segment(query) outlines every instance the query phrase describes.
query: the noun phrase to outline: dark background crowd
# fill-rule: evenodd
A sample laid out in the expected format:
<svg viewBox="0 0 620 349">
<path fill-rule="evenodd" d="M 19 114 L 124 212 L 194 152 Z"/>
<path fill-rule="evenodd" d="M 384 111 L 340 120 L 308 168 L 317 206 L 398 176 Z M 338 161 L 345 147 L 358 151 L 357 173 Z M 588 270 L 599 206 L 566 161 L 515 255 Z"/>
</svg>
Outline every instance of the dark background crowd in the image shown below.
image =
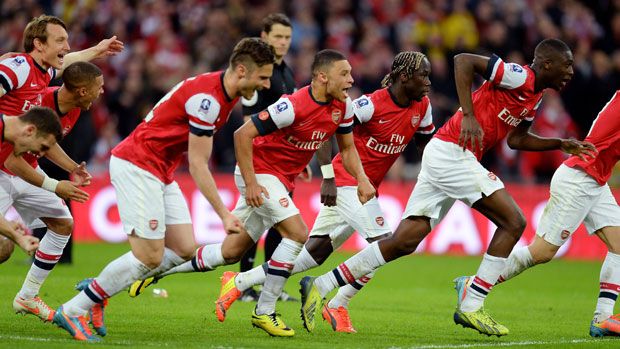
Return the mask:
<svg viewBox="0 0 620 349">
<path fill-rule="evenodd" d="M 352 97 L 371 92 L 380 87 L 380 81 L 389 69 L 394 55 L 402 50 L 419 50 L 427 55 L 432 65 L 432 92 L 430 96 L 436 125 L 441 126 L 459 107 L 453 77 L 453 55 L 460 52 L 471 52 L 488 55 L 494 53 L 508 61 L 524 64 L 531 63 L 534 46 L 544 38 L 556 37 L 566 41 L 573 50 L 575 61 L 575 77 L 562 94 L 548 92 L 533 127 L 534 132 L 544 136 L 584 138 L 597 114 L 620 84 L 620 0 L 577 1 L 573 0 L 342 0 L 336 1 L 314 0 L 295 1 L 273 0 L 183 0 L 177 1 L 155 0 L 2 0 L 0 6 L 0 52 L 21 51 L 22 32 L 30 19 L 43 13 L 56 15 L 67 23 L 72 51 L 82 49 L 112 35 L 117 35 L 125 44 L 125 52 L 111 59 L 95 61 L 105 73 L 105 93 L 95 107 L 81 118 L 75 132 L 63 142 L 70 155 L 79 160 L 88 160 L 91 171 L 103 174 L 106 170 L 111 148 L 130 133 L 158 100 L 174 85 L 189 76 L 225 68 L 232 47 L 242 36 L 259 36 L 263 17 L 270 13 L 283 12 L 292 19 L 293 37 L 291 49 L 285 59 L 293 70 L 299 87 L 310 81 L 310 66 L 315 52 L 324 48 L 338 49 L 347 55 L 353 67 L 355 86 Z M 547 181 L 564 158 L 561 152 L 535 153 L 513 152 L 504 144 L 485 157 L 484 164 L 506 180 L 529 183 Z M 231 172 L 235 164 L 232 133 L 243 122 L 239 107 L 234 111 L 228 126 L 217 134 L 212 166 L 216 171 Z M 414 179 L 419 160 L 414 147 L 410 147 L 389 175 L 400 180 Z M 617 176 L 611 182 L 619 183 Z"/>
</svg>

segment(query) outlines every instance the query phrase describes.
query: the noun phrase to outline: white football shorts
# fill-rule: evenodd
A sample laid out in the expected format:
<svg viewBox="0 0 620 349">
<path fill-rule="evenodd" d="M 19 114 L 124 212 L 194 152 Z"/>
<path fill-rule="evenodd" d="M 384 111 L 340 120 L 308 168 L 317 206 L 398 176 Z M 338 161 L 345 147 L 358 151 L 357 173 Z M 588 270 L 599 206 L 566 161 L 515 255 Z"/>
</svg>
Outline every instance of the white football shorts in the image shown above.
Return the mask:
<svg viewBox="0 0 620 349">
<path fill-rule="evenodd" d="M 465 151 L 455 143 L 447 142 L 434 138 L 426 146 L 423 154 L 420 173 L 417 182 L 409 199 L 403 215 L 403 219 L 412 216 L 423 216 L 431 218 L 431 227 L 437 225 L 450 209 L 455 201 L 459 200 L 471 206 L 484 196 L 489 196 L 496 191 L 504 188 L 503 182 L 493 173 L 484 168 L 476 158 L 473 153 L 468 150 Z"/>
<path fill-rule="evenodd" d="M 392 232 L 388 226 L 378 201 L 376 197 L 362 205 L 358 198 L 356 186 L 345 186 L 341 187 L 337 187 L 337 197 L 336 206 L 330 207 L 322 205 L 309 236 L 324 236 L 328 235 L 331 239 L 334 250 L 338 248 L 356 231 L 365 239 L 373 238 Z"/>
<path fill-rule="evenodd" d="M 282 182 L 275 176 L 268 174 L 255 174 L 259 184 L 266 188 L 269 194 L 269 198 L 263 197 L 263 204 L 258 208 L 247 205 L 245 198 L 245 184 L 242 177 L 237 170 L 235 174 L 235 183 L 241 195 L 240 196 L 232 213 L 241 220 L 250 236 L 254 241 L 258 241 L 265 231 L 274 225 L 288 218 L 299 214 L 299 211 L 290 197 L 288 191 Z"/>
<path fill-rule="evenodd" d="M 177 183 L 165 184 L 153 174 L 125 160 L 112 156 L 110 162 L 110 177 L 116 193 L 118 209 L 125 233 L 129 235 L 133 232 L 141 238 L 157 240 L 165 237 L 166 225 L 179 224 L 191 224 L 191 219 L 187 203 Z"/>
<path fill-rule="evenodd" d="M 590 235 L 605 227 L 612 226 L 620 226 L 620 209 L 607 183 L 602 186 L 588 174 L 578 168 L 572 168 L 562 164 L 556 171 L 552 179 L 550 187 L 550 198 L 545 208 L 537 229 L 536 234 L 555 246 L 562 246 L 578 227 L 582 221 Z"/>
<path fill-rule="evenodd" d="M 54 193 L 28 183 L 19 177 L 0 171 L 0 211 L 4 216 L 12 205 L 21 217 L 25 225 L 32 229 L 46 226 L 37 218 L 61 218 L 72 219 L 72 216 L 64 201 Z M 44 175 L 44 172 L 38 167 L 36 170 Z"/>
</svg>

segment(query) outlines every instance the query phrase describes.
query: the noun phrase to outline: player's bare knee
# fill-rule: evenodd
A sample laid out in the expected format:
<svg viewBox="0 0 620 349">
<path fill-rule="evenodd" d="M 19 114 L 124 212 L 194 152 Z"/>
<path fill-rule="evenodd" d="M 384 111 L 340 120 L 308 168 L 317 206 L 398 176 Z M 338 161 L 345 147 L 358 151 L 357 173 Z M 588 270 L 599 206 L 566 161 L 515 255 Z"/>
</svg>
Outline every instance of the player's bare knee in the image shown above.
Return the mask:
<svg viewBox="0 0 620 349">
<path fill-rule="evenodd" d="M 74 224 L 73 219 L 46 219 L 45 222 L 49 230 L 61 235 L 69 235 L 73 232 Z"/>
<path fill-rule="evenodd" d="M 12 254 L 14 250 L 14 242 L 9 239 L 2 237 L 0 237 L 0 264 L 3 263 L 9 259 Z"/>
<path fill-rule="evenodd" d="M 241 249 L 236 246 L 231 246 L 226 248 L 222 248 L 222 256 L 226 264 L 233 264 L 239 261 L 245 253 L 245 251 Z"/>
<path fill-rule="evenodd" d="M 554 251 L 546 250 L 540 250 L 538 251 L 530 251 L 532 256 L 532 262 L 535 264 L 542 264 L 546 263 L 550 261 L 554 258 L 555 254 L 555 252 Z"/>
<path fill-rule="evenodd" d="M 134 252 L 134 256 L 143 264 L 148 268 L 150 269 L 154 269 L 158 267 L 162 262 L 163 258 L 163 253 L 158 253 L 154 251 L 145 252 L 136 254 L 135 250 Z"/>
<path fill-rule="evenodd" d="M 332 240 L 327 236 L 312 236 L 307 241 L 304 246 L 305 248 L 316 263 L 320 265 L 324 263 L 325 261 L 333 251 Z"/>
<path fill-rule="evenodd" d="M 517 210 L 505 223 L 504 229 L 510 232 L 512 236 L 518 240 L 521 236 L 524 231 L 527 224 L 526 218 L 521 210 Z"/>
</svg>

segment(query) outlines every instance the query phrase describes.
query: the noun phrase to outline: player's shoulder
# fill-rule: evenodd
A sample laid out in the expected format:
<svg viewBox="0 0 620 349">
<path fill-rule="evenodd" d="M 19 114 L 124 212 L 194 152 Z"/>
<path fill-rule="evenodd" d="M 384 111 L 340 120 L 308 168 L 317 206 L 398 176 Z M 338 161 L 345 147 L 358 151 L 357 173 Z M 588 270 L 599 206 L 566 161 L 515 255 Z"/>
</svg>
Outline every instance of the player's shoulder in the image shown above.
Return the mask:
<svg viewBox="0 0 620 349">
<path fill-rule="evenodd" d="M 8 69 L 17 72 L 28 73 L 31 69 L 35 62 L 26 54 L 20 54 L 0 61 L 0 66 L 4 67 L 4 69 Z"/>
</svg>

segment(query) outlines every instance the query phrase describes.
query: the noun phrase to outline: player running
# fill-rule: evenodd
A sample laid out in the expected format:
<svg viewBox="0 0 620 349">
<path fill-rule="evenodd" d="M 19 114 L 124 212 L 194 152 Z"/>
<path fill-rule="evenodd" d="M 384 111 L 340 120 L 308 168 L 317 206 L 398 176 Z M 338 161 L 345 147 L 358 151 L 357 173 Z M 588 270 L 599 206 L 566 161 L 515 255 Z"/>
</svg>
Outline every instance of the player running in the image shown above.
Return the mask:
<svg viewBox="0 0 620 349">
<path fill-rule="evenodd" d="M 295 92 L 296 88 L 293 72 L 284 60 L 284 56 L 288 53 L 292 39 L 292 26 L 289 18 L 281 13 L 273 13 L 263 19 L 263 28 L 261 32 L 261 39 L 266 42 L 274 48 L 276 59 L 272 76 L 270 80 L 270 88 L 257 91 L 252 98 L 247 100 L 242 98 L 243 113 L 245 121 L 252 115 L 259 113 L 275 102 L 283 95 Z M 272 227 L 268 231 L 265 237 L 264 244 L 265 261 L 269 260 L 282 238 L 277 230 Z M 242 257 L 239 263 L 240 272 L 244 272 L 253 268 L 256 255 L 257 243 Z M 241 301 L 258 301 L 259 293 L 253 288 L 245 290 Z M 288 301 L 299 301 L 283 291 L 280 299 Z M 309 176 L 305 176 L 305 180 L 310 180 Z"/>
<path fill-rule="evenodd" d="M 353 122 L 353 107 L 347 93 L 353 82 L 350 65 L 345 56 L 335 50 L 324 50 L 317 53 L 312 64 L 313 78 L 311 84 L 290 95 L 284 96 L 265 110 L 255 115 L 235 132 L 235 148 L 238 164 L 235 174 L 235 181 L 241 195 L 233 212 L 244 224 L 247 230 L 238 234 L 229 234 L 222 243 L 203 246 L 196 251 L 196 255 L 192 260 L 157 277 L 138 282 L 134 285 L 145 287 L 162 277 L 174 273 L 212 270 L 218 266 L 237 262 L 270 226 L 275 226 L 283 237 L 268 263 L 267 276 L 257 305 L 252 315 L 252 324 L 273 336 L 294 336 L 294 330 L 285 325 L 275 310 L 275 304 L 294 266 L 294 262 L 307 238 L 307 228 L 294 203 L 288 194 L 294 187 L 294 180 L 310 161 L 313 154 L 335 133 L 343 158 L 343 166 L 358 182 L 357 196 L 363 204 L 374 196 L 375 190 L 363 170 L 351 134 Z M 225 311 L 221 304 L 216 304 L 216 314 L 221 322 Z M 223 279 L 222 284 L 227 283 L 228 279 Z"/>
<path fill-rule="evenodd" d="M 507 257 L 524 230 L 526 222 L 520 209 L 504 188 L 502 181 L 482 166 L 478 159 L 508 134 L 508 145 L 514 149 L 537 151 L 559 149 L 571 154 L 588 154 L 594 150 L 590 144 L 571 140 L 543 138 L 530 133 L 529 129 L 546 88 L 561 90 L 573 75 L 573 60 L 571 51 L 563 41 L 548 38 L 537 45 L 533 65 L 527 66 L 503 62 L 498 56 L 486 57 L 469 54 L 455 55 L 455 77 L 461 108 L 437 133 L 427 146 L 423 155 L 421 171 L 400 223 L 393 236 L 370 245 L 332 271 L 317 278 L 309 277 L 302 278 L 302 318 L 309 329 L 314 327 L 314 310 L 319 308 L 323 297 L 333 289 L 351 283 L 386 263 L 415 251 L 418 245 L 444 216 L 456 200 L 461 200 L 486 216 L 498 227 L 475 277 L 470 285 L 457 283 L 459 298 L 454 318 L 455 322 L 489 335 L 507 335 L 508 329 L 494 320 L 483 308 L 483 301 L 503 269 Z M 474 72 L 482 75 L 487 81 L 471 95 Z"/>
<path fill-rule="evenodd" d="M 61 127 L 57 115 L 51 110 L 47 108 L 37 107 L 31 109 L 23 115 L 23 119 L 18 116 L 9 116 L 0 114 L 2 122 L 0 125 L 0 133 L 3 134 L 1 147 L 10 145 L 13 153 L 17 156 L 28 153 L 38 154 L 42 155 L 55 145 L 57 141 L 62 138 Z M 17 222 L 9 222 L 0 215 L 0 234 L 5 236 L 11 240 L 0 239 L 1 262 L 5 261 L 9 258 L 14 246 L 13 243 L 17 243 L 27 254 L 31 255 L 39 246 L 39 240 L 35 237 L 25 234 L 25 227 Z M 0 182 L 0 191 L 6 190 L 6 185 Z"/>
<path fill-rule="evenodd" d="M 391 71 L 382 81 L 383 88 L 354 100 L 354 142 L 361 159 L 363 168 L 376 190 L 389 169 L 415 135 L 418 146 L 421 151 L 434 131 L 430 101 L 427 95 L 430 88 L 430 62 L 421 52 L 400 52 L 394 59 Z M 309 238 L 294 263 L 292 275 L 319 266 L 357 230 L 369 243 L 391 235 L 376 197 L 362 205 L 357 198 L 357 182 L 344 168 L 342 155 L 338 154 L 333 161 L 333 168 L 329 154 L 327 160 L 317 157 L 324 173 L 322 192 L 324 205 L 318 214 Z M 241 273 L 225 272 L 221 279 L 228 281 L 223 283 L 218 302 L 218 315 L 223 319 L 233 302 L 246 290 L 265 281 L 268 265 L 264 264 L 247 272 Z M 340 332 L 355 332 L 348 313 L 348 302 L 375 274 L 370 273 L 358 279 L 352 284 L 341 287 L 338 293 L 322 310 L 323 318 L 331 323 L 333 330 Z"/>
<path fill-rule="evenodd" d="M 530 245 L 513 250 L 497 282 L 503 282 L 514 277 L 530 267 L 550 261 L 561 247 L 583 221 L 590 236 L 595 234 L 607 245 L 608 251 L 600 273 L 600 290 L 596 307 L 590 329 L 590 335 L 594 337 L 611 336 L 620 336 L 620 315 L 613 315 L 614 306 L 620 291 L 620 209 L 607 183 L 614 166 L 620 158 L 620 92 L 617 91 L 596 118 L 585 140 L 592 143 L 598 151 L 595 157 L 586 159 L 578 156 L 572 156 L 563 163 L 554 174 L 550 188 L 550 197 L 537 228 L 534 240 Z"/>
<path fill-rule="evenodd" d="M 130 286 L 132 282 L 163 272 L 192 258 L 195 250 L 195 243 L 189 210 L 183 194 L 174 179 L 174 172 L 187 150 L 191 174 L 199 189 L 219 215 L 229 236 L 237 236 L 243 229 L 241 222 L 226 207 L 218 194 L 214 180 L 208 166 L 213 146 L 213 134 L 224 125 L 240 96 L 251 97 L 255 90 L 268 87 L 274 61 L 273 48 L 256 38 L 247 38 L 240 41 L 235 47 L 229 61 L 229 67 L 223 71 L 202 74 L 180 82 L 159 101 L 145 119 L 126 139 L 113 149 L 110 164 L 111 181 L 116 191 L 120 216 L 132 250 L 113 261 L 76 296 L 59 307 L 54 317 L 53 322 L 70 333 L 77 340 L 96 341 L 100 338 L 91 334 L 84 317 L 94 306 Z"/>
<path fill-rule="evenodd" d="M 46 157 L 73 176 L 73 182 L 65 181 L 59 182 L 47 176 L 38 166 L 38 156 L 27 154 L 16 156 L 4 148 L 0 152 L 0 163 L 4 164 L 0 173 L 0 213 L 5 214 L 12 205 L 30 229 L 47 226 L 48 230 L 41 242 L 29 271 L 20 290 L 12 302 L 15 313 L 32 314 L 47 322 L 52 320 L 54 312 L 38 295 L 44 282 L 60 258 L 73 230 L 73 218 L 65 202 L 55 194 L 60 186 L 67 188 L 60 191 L 71 193 L 69 197 L 79 202 L 88 200 L 88 194 L 80 190 L 73 190 L 77 186 L 89 185 L 91 178 L 85 167 L 85 163 L 77 164 L 56 144 L 47 151 Z M 87 110 L 103 91 L 104 80 L 101 70 L 90 62 L 75 62 L 64 70 L 62 87 L 49 87 L 43 97 L 42 105 L 54 110 L 60 117 L 63 137 L 71 131 L 83 110 Z"/>
</svg>

